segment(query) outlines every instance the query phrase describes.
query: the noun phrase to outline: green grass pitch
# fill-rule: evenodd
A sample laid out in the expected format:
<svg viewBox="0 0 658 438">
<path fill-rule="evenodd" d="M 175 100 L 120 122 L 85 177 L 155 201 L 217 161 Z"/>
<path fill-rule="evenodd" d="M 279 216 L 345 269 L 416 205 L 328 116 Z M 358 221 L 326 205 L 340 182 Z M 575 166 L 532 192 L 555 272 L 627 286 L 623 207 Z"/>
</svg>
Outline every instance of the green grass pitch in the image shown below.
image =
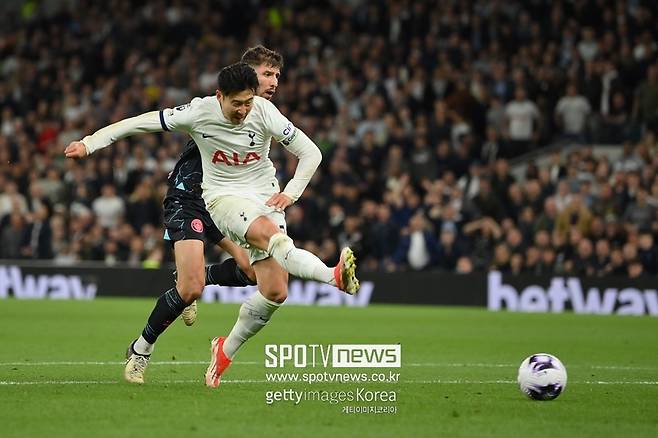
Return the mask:
<svg viewBox="0 0 658 438">
<path fill-rule="evenodd" d="M 202 383 L 212 337 L 227 333 L 236 318 L 238 306 L 200 303 L 198 324 L 186 328 L 179 319 L 160 339 L 143 387 L 122 382 L 123 354 L 128 343 L 139 334 L 154 300 L 138 299 L 98 299 L 90 302 L 0 300 L 0 435 L 6 438 L 48 436 L 77 437 L 151 436 L 168 437 L 296 436 L 313 437 L 381 436 L 408 437 L 613 436 L 658 437 L 658 318 L 539 314 L 492 313 L 479 309 L 376 305 L 366 308 L 283 307 L 274 317 L 270 325 L 243 347 L 218 390 L 207 389 Z M 266 383 L 264 344 L 400 343 L 403 349 L 399 383 Z M 565 392 L 555 401 L 535 402 L 521 395 L 515 382 L 517 367 L 525 356 L 539 351 L 557 355 L 568 369 L 569 381 Z M 396 414 L 342 413 L 342 405 L 318 401 L 265 403 L 267 390 L 355 391 L 359 389 L 396 391 L 396 403 L 347 403 L 353 405 L 396 405 Z M 286 371 L 324 371 L 320 369 L 294 370 L 291 366 Z"/>
</svg>

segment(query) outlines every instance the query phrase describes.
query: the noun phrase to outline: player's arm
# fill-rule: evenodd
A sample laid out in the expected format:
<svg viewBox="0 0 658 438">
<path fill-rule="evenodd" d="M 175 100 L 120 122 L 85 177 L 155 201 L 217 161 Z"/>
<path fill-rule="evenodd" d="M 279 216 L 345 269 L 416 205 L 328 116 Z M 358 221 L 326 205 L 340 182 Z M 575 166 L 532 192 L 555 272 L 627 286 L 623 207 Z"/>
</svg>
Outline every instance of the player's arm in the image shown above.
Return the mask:
<svg viewBox="0 0 658 438">
<path fill-rule="evenodd" d="M 322 154 L 313 141 L 303 132 L 297 128 L 286 118 L 277 109 L 271 102 L 265 100 L 264 122 L 271 135 L 299 159 L 293 178 L 287 184 L 282 192 L 274 195 L 266 204 L 275 208 L 284 209 L 299 199 L 314 174 L 322 159 Z"/>
<path fill-rule="evenodd" d="M 80 141 L 71 142 L 65 150 L 65 157 L 70 158 L 82 158 L 119 140 L 136 134 L 169 131 L 178 131 L 189 132 L 193 119 L 191 105 L 186 105 L 174 109 L 167 109 L 145 113 L 138 116 L 125 119 L 105 127 L 85 137 Z"/>
<path fill-rule="evenodd" d="M 98 130 L 94 134 L 86 136 L 80 141 L 75 141 L 70 143 L 65 150 L 65 156 L 68 158 L 82 158 L 98 150 L 108 146 L 120 139 L 141 133 L 158 132 L 163 130 L 159 120 L 159 111 L 152 111 L 138 116 L 122 120 Z"/>
<path fill-rule="evenodd" d="M 284 140 L 282 143 L 286 149 L 296 156 L 299 160 L 293 177 L 286 185 L 282 193 L 290 197 L 293 202 L 299 199 L 310 181 L 322 160 L 322 155 L 316 144 L 300 129 L 296 128 L 296 136 L 288 143 Z"/>
</svg>

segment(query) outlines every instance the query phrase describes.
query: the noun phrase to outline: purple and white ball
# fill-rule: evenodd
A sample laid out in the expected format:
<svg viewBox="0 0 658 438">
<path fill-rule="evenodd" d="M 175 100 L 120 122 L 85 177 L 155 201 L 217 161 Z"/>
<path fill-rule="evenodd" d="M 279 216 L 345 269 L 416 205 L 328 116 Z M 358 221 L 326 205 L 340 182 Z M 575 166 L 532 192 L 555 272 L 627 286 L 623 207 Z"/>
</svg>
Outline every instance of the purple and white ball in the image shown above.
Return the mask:
<svg viewBox="0 0 658 438">
<path fill-rule="evenodd" d="M 565 389 L 567 382 L 567 374 L 566 369 L 559 359 L 552 355 L 545 353 L 538 353 L 530 356 L 523 361 L 519 368 L 518 375 L 518 383 L 521 391 L 530 398 L 536 400 L 552 400 L 558 397 Z"/>
</svg>

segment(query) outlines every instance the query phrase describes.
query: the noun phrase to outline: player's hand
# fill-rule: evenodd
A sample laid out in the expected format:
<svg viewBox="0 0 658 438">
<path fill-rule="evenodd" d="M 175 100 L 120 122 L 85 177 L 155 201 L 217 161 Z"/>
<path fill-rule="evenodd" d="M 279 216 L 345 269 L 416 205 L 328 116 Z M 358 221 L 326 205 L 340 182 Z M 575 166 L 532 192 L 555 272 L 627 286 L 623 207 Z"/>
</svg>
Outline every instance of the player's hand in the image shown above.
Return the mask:
<svg viewBox="0 0 658 438">
<path fill-rule="evenodd" d="M 282 211 L 293 203 L 292 199 L 286 195 L 282 193 L 277 193 L 272 196 L 266 203 L 266 205 L 274 208 L 278 211 Z"/>
<path fill-rule="evenodd" d="M 64 152 L 67 158 L 72 158 L 76 159 L 83 158 L 87 156 L 87 151 L 85 145 L 80 141 L 72 141 L 66 148 Z"/>
</svg>

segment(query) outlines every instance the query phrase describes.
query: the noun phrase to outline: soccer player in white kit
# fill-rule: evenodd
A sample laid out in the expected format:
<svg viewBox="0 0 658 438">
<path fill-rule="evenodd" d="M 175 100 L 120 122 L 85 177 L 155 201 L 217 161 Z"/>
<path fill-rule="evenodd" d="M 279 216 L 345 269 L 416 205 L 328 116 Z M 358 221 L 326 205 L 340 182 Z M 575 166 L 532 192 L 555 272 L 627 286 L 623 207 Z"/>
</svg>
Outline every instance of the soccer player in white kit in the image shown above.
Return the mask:
<svg viewBox="0 0 658 438">
<path fill-rule="evenodd" d="M 338 266 L 331 268 L 310 252 L 297 248 L 287 235 L 283 210 L 300 197 L 321 161 L 321 153 L 312 141 L 281 114 L 270 101 L 254 95 L 259 85 L 255 71 L 247 63 L 237 63 L 222 69 L 218 76 L 218 89 L 215 96 L 194 99 L 187 105 L 147 113 L 118 122 L 102 129 L 78 142 L 72 142 L 65 150 L 66 157 L 81 158 L 122 138 L 144 132 L 177 131 L 189 133 L 200 149 L 203 168 L 203 197 L 210 216 L 223 234 L 248 249 L 250 260 L 257 275 L 258 291 L 241 305 L 237 322 L 227 337 L 216 337 L 211 344 L 211 363 L 206 373 L 206 386 L 219 386 L 221 375 L 230 364 L 240 346 L 263 327 L 286 298 L 288 274 L 332 284 L 349 294 L 355 294 L 360 286 L 355 274 L 355 257 L 349 248 L 342 249 Z M 300 159 L 294 175 L 281 193 L 275 176 L 275 169 L 268 155 L 272 136 Z"/>
</svg>

